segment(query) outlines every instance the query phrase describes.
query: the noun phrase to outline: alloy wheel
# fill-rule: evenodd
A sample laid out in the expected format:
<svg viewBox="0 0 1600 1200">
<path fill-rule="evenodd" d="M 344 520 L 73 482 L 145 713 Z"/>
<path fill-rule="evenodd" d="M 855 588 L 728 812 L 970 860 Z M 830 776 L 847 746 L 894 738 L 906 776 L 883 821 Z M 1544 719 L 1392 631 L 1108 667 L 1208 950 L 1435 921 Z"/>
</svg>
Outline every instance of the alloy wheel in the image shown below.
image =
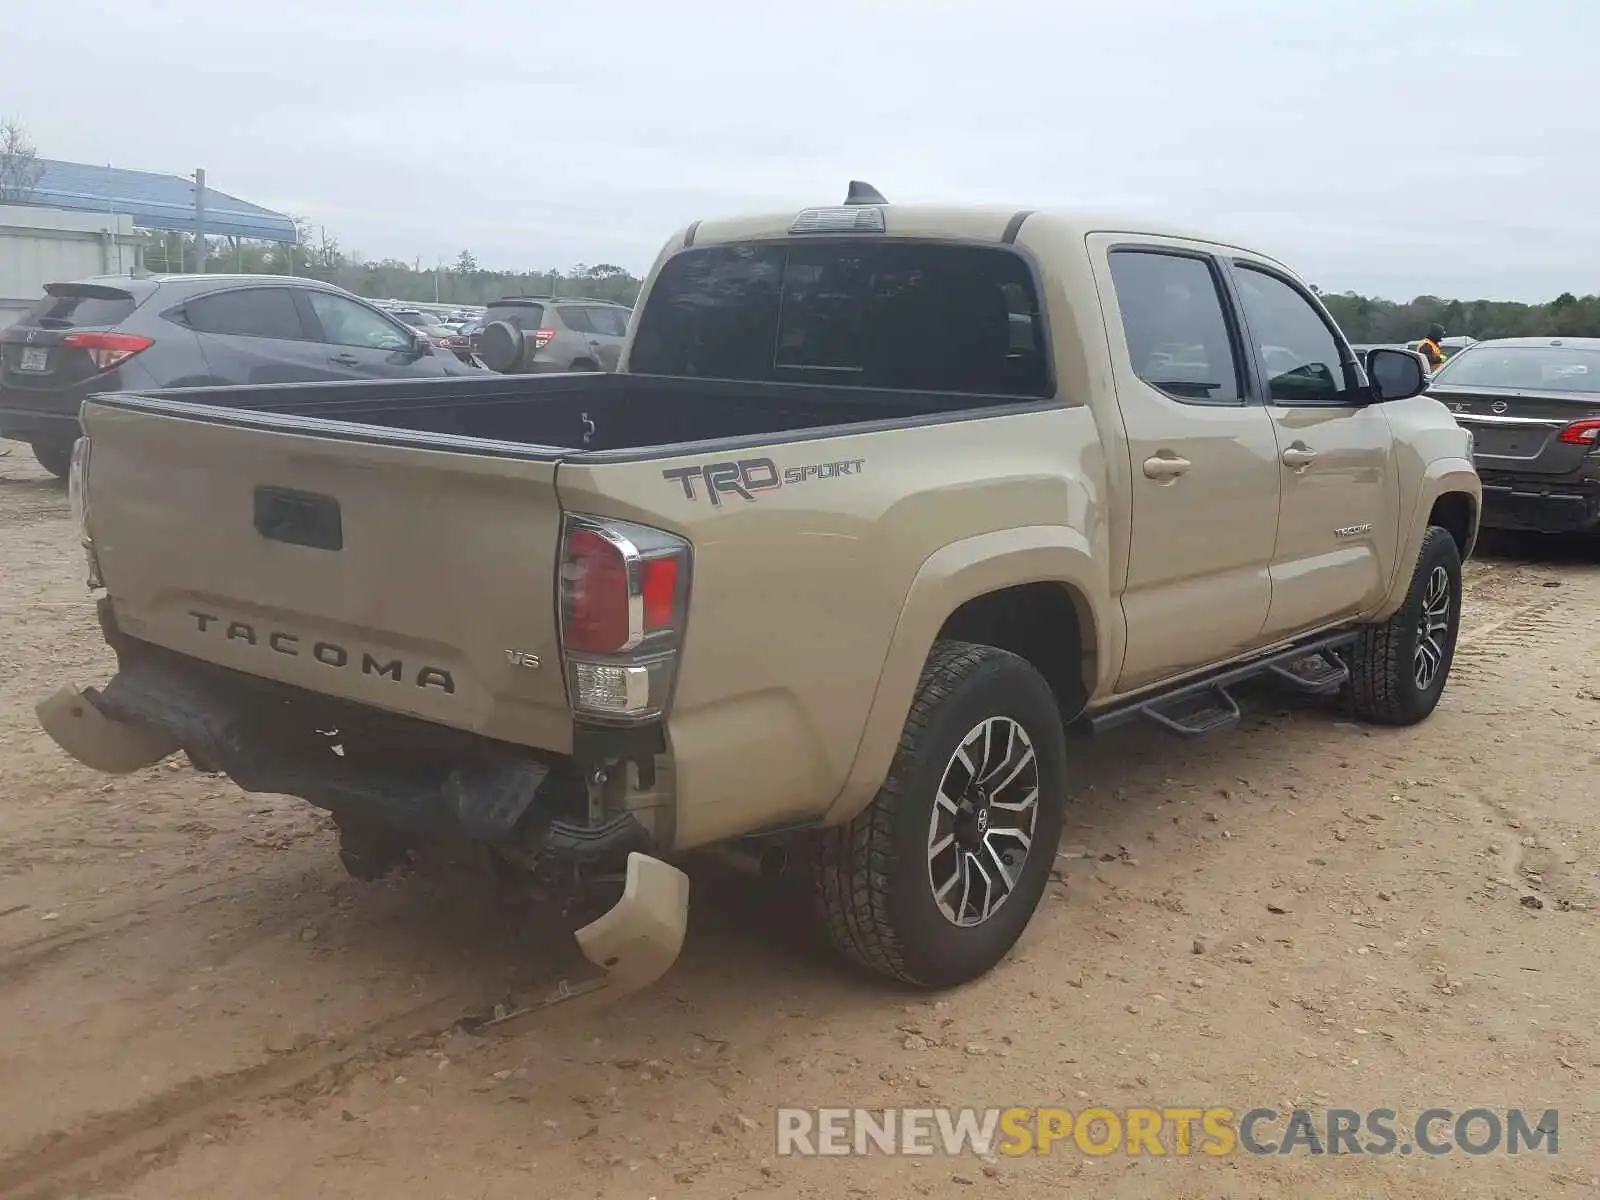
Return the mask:
<svg viewBox="0 0 1600 1200">
<path fill-rule="evenodd" d="M 948 921 L 962 927 L 978 926 L 993 917 L 1015 889 L 1032 844 L 1039 811 L 1039 767 L 1035 750 L 1024 728 L 1012 718 L 995 716 L 976 724 L 958 744 L 941 776 L 930 821 L 927 849 L 930 884 L 938 907 Z"/>
</svg>

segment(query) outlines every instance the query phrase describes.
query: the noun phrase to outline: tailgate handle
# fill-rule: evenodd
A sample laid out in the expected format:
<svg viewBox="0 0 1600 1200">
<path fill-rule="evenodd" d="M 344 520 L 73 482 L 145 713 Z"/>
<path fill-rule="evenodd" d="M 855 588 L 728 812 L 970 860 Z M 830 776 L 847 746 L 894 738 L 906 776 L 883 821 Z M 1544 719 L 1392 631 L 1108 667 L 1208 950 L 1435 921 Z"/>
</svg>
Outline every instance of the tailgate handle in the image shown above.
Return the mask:
<svg viewBox="0 0 1600 1200">
<path fill-rule="evenodd" d="M 324 550 L 339 551 L 343 548 L 341 511 L 338 501 L 332 497 L 261 485 L 255 489 L 254 522 L 256 530 L 267 539 Z"/>
</svg>

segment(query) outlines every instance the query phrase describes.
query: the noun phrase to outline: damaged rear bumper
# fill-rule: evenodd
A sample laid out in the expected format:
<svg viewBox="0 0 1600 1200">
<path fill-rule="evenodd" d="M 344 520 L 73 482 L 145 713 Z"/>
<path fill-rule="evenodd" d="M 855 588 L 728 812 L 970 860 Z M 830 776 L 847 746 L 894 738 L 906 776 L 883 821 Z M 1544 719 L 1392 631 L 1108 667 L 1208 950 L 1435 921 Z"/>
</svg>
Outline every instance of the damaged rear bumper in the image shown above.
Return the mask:
<svg viewBox="0 0 1600 1200">
<path fill-rule="evenodd" d="M 575 934 L 585 957 L 607 973 L 603 990 L 614 993 L 644 986 L 665 973 L 679 955 L 687 923 L 688 877 L 654 855 L 654 840 L 630 812 L 595 826 L 582 818 L 585 794 L 570 765 L 503 743 L 333 700 L 222 668 L 108 632 L 121 668 L 103 690 L 64 687 L 35 705 L 38 721 L 68 755 L 98 771 L 121 775 L 153 765 L 180 750 L 232 778 L 244 791 L 295 796 L 331 813 L 342 829 L 387 830 L 421 844 L 461 842 L 504 847 L 569 879 L 586 873 L 623 880 L 622 895 L 612 908 Z"/>
</svg>

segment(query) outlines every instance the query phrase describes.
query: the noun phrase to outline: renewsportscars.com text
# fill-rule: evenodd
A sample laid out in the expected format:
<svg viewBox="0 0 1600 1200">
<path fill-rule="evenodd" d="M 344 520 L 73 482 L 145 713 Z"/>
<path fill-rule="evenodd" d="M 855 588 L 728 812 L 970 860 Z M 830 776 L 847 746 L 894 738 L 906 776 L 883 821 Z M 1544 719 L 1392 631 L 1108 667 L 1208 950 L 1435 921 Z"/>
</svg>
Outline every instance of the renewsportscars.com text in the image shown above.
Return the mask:
<svg viewBox="0 0 1600 1200">
<path fill-rule="evenodd" d="M 1012 1156 L 1074 1152 L 1095 1156 L 1358 1155 L 1411 1155 L 1559 1153 L 1559 1113 L 1555 1110 L 1429 1108 L 1409 1119 L 1390 1109 L 1292 1109 L 1170 1106 L 1080 1109 L 1023 1107 L 981 1109 L 849 1108 L 780 1108 L 776 1115 L 776 1153 L 783 1156 L 945 1155 Z"/>
</svg>

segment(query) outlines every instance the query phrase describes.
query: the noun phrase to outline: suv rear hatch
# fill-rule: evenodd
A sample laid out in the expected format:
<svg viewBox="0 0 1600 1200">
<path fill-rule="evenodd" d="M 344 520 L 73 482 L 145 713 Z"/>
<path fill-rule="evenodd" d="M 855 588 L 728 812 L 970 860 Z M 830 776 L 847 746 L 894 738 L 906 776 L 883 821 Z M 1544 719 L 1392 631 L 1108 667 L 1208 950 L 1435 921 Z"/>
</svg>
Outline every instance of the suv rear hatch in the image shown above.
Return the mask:
<svg viewBox="0 0 1600 1200">
<path fill-rule="evenodd" d="M 149 338 L 116 331 L 154 291 L 148 286 L 136 290 L 115 285 L 86 283 L 54 283 L 46 286 L 46 296 L 14 324 L 0 332 L 0 383 L 9 388 L 39 391 L 68 390 L 103 374 L 152 344 Z"/>
<path fill-rule="evenodd" d="M 558 656 L 554 598 L 562 519 L 555 491 L 556 452 L 529 446 L 517 457 L 469 453 L 434 435 L 429 447 L 347 435 L 375 431 L 320 421 L 316 437 L 290 431 L 262 415 L 210 408 L 203 419 L 91 402 L 83 413 L 91 451 L 85 501 L 94 552 L 120 630 L 132 637 L 247 674 L 521 744 L 563 753 L 571 747 L 571 722 Z"/>
</svg>

